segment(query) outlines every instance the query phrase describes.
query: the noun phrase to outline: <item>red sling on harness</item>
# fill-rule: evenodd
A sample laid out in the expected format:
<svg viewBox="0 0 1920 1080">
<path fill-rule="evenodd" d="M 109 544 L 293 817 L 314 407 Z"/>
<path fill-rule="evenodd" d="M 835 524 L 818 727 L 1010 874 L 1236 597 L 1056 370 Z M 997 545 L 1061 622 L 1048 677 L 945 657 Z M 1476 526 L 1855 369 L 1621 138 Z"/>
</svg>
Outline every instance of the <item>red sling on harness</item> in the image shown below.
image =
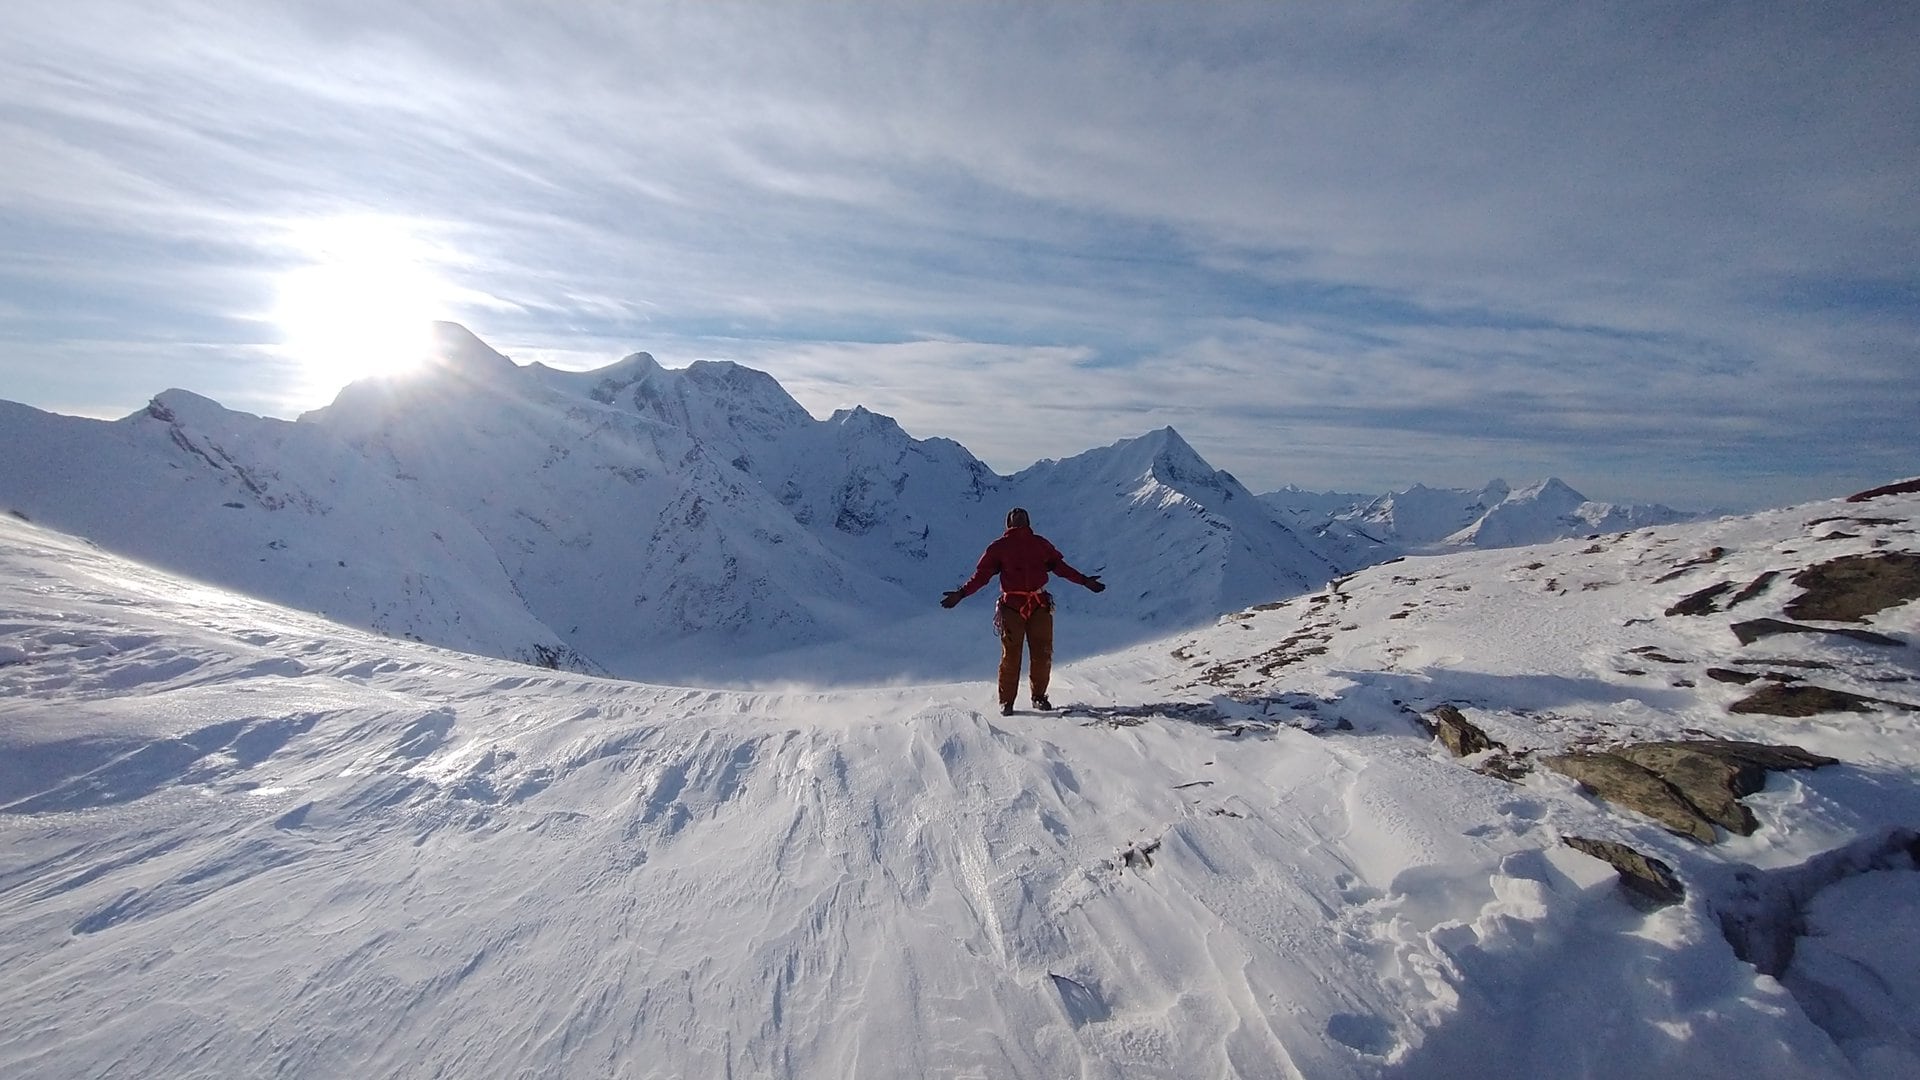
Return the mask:
<svg viewBox="0 0 1920 1080">
<path fill-rule="evenodd" d="M 1051 606 L 1051 596 L 1044 590 L 1011 590 L 1003 589 L 999 603 L 1015 609 L 1024 620 L 1030 618 L 1036 609 Z"/>
</svg>

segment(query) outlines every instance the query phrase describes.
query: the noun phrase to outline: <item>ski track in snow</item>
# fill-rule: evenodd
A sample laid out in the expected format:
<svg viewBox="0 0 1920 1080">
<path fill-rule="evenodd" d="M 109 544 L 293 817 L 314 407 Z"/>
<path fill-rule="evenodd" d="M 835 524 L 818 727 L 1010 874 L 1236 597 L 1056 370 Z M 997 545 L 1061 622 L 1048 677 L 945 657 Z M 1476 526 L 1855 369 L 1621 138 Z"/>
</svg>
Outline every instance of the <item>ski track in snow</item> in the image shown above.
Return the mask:
<svg viewBox="0 0 1920 1080">
<path fill-rule="evenodd" d="M 996 715 L 987 682 L 892 688 L 725 690 L 634 684 L 542 671 L 365 634 L 142 568 L 55 534 L 0 519 L 0 1007 L 0 1072 L 8 1076 L 887 1076 L 1276 1077 L 1657 1075 L 1852 1076 L 1919 1061 L 1920 1041 L 1840 1049 L 1781 984 L 1733 958 L 1703 897 L 1649 915 L 1620 901 L 1611 870 L 1558 844 L 1562 834 L 1617 836 L 1682 866 L 1786 866 L 1892 821 L 1920 825 L 1913 715 L 1892 710 L 1800 727 L 1794 739 L 1859 767 L 1777 778 L 1749 801 L 1767 827 L 1702 854 L 1541 772 L 1513 785 L 1454 765 L 1412 721 L 1417 710 L 1458 702 L 1514 747 L 1555 751 L 1599 737 L 1778 736 L 1626 648 L 1643 645 L 1690 657 L 1725 648 L 1725 626 L 1648 616 L 1713 575 L 1751 575 L 1779 553 L 1752 538 L 1787 526 L 1767 517 L 1717 527 L 1747 547 L 1688 578 L 1659 584 L 1706 527 L 1383 566 L 1318 594 L 1228 617 L 1213 629 L 1065 666 L 1055 678 L 1062 714 Z M 1910 649 L 1860 653 L 1891 680 L 1915 673 Z M 1827 921 L 1855 933 L 1866 921 L 1835 905 Z M 1878 628 L 1913 635 L 1912 606 Z"/>
</svg>

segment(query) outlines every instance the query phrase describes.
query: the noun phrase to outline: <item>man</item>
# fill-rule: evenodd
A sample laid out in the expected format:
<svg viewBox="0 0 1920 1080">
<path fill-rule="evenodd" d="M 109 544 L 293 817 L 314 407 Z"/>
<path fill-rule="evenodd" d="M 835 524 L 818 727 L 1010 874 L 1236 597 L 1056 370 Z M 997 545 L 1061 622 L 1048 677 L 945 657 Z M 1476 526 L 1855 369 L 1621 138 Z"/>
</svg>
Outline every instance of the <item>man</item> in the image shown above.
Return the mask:
<svg viewBox="0 0 1920 1080">
<path fill-rule="evenodd" d="M 994 620 L 1000 631 L 1003 649 L 998 675 L 998 692 L 1002 716 L 1013 712 L 1021 665 L 1023 642 L 1031 651 L 1030 684 L 1033 706 L 1044 711 L 1054 708 L 1047 697 L 1053 646 L 1053 598 L 1045 589 L 1050 571 L 1098 593 L 1106 588 L 1097 575 L 1086 575 L 1067 564 L 1055 546 L 1032 530 L 1027 510 L 1015 507 L 1007 515 L 1006 532 L 987 547 L 972 577 L 958 589 L 946 592 L 940 604 L 949 610 L 985 585 L 996 574 L 1000 575 L 1002 589 Z"/>
</svg>

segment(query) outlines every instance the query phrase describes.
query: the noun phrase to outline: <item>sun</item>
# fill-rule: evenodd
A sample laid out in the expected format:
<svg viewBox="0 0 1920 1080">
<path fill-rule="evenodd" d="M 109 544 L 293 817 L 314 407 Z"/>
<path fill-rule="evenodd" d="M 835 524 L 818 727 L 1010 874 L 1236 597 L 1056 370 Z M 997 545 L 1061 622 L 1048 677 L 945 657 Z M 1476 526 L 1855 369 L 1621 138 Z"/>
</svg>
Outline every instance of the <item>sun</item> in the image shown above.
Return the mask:
<svg viewBox="0 0 1920 1080">
<path fill-rule="evenodd" d="M 400 374 L 425 362 L 431 346 L 433 320 L 444 317 L 450 288 L 432 271 L 429 248 L 402 225 L 378 218 L 344 218 L 312 223 L 297 230 L 296 243 L 308 262 L 280 276 L 272 319 L 280 329 L 284 350 L 306 370 L 314 382 L 336 387 L 367 377 Z"/>
</svg>

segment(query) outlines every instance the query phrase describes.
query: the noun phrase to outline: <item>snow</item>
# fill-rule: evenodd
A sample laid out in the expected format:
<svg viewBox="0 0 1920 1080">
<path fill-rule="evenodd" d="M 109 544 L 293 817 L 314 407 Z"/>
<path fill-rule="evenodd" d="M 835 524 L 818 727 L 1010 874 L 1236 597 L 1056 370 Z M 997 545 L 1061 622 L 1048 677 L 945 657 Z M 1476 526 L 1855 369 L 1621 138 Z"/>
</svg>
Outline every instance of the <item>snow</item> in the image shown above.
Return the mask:
<svg viewBox="0 0 1920 1080">
<path fill-rule="evenodd" d="M 1436 489 L 1417 484 L 1406 490 L 1379 496 L 1307 492 L 1291 487 L 1258 496 L 1269 510 L 1302 534 L 1316 536 L 1330 558 L 1350 570 L 1398 556 L 1459 550 L 1516 547 L 1682 522 L 1700 517 L 1656 504 L 1618 505 L 1591 501 L 1558 478 L 1548 479 L 1516 490 L 1497 478 L 1481 489 Z"/>
<path fill-rule="evenodd" d="M 1062 640 L 1063 657 L 1084 656 L 1209 621 L 1222 611 L 1319 587 L 1337 570 L 1229 475 L 1212 469 L 1171 429 L 1000 477 L 952 440 L 913 438 L 891 419 L 856 407 L 816 421 L 768 374 L 723 361 L 667 370 L 643 352 L 589 373 L 517 365 L 459 326 L 443 324 L 438 362 L 413 376 L 355 382 L 330 405 L 290 423 L 237 413 L 180 390 L 163 391 L 149 409 L 110 424 L 0 404 L 0 505 L 155 566 L 386 634 L 487 655 L 625 677 L 743 683 L 818 676 L 820 650 L 866 657 L 865 677 L 951 678 L 972 670 L 995 645 L 979 626 L 935 607 L 940 594 L 962 582 L 1015 504 L 1079 567 L 1104 568 L 1111 588 L 1097 600 L 1073 590 L 1059 599 L 1079 629 Z"/>
<path fill-rule="evenodd" d="M 1920 891 L 1915 890 L 1911 859 L 1903 869 L 1877 871 L 1846 879 L 1821 892 L 1807 911 L 1807 936 L 1797 947 L 1789 977 L 1801 999 L 1816 1003 L 1824 1027 L 1833 1032 L 1853 1059 L 1891 1076 L 1920 1071 L 1920 1014 L 1913 1007 L 1920 999 Z"/>
<path fill-rule="evenodd" d="M 1782 581 L 1728 613 L 1664 615 L 1695 590 L 1847 553 L 1919 549 L 1920 497 L 1815 506 L 1543 546 L 1406 559 L 1166 637 L 1063 664 L 1051 695 L 1064 711 L 997 716 L 985 661 L 961 678 L 858 686 L 874 659 L 854 638 L 815 645 L 804 683 L 728 689 L 557 672 L 381 635 L 128 560 L 56 531 L 0 514 L 0 1049 L 6 1077 L 95 1075 L 1549 1077 L 1606 1074 L 1771 1077 L 1907 1076 L 1915 1059 L 1911 860 L 1850 855 L 1920 825 L 1917 714 L 1894 705 L 1790 721 L 1728 712 L 1745 689 L 1698 677 L 1709 664 L 1819 662 L 1821 684 L 1914 705 L 1916 604 L 1887 609 L 1865 624 L 1903 646 L 1801 634 L 1739 647 L 1728 623 L 1778 612 L 1793 591 Z M 1452 703 L 1512 747 L 1543 752 L 1615 739 L 1711 736 L 1798 744 L 1843 764 L 1774 776 L 1749 802 L 1761 829 L 1699 847 L 1542 769 L 1509 783 L 1450 760 L 1412 717 Z M 1160 433 L 1135 447 L 1124 530 L 1219 517 L 1228 499 L 1193 508 L 1195 490 L 1233 490 Z M 1560 843 L 1568 835 L 1617 839 L 1669 863 L 1689 890 L 1685 902 L 1650 912 L 1625 901 L 1610 869 Z M 1720 924 L 1731 913 L 1810 931 L 1778 979 L 1737 957 Z M 463 423 L 534 414 L 555 398 L 437 420 L 410 408 L 420 458 Z M 587 410 L 593 420 L 636 435 L 622 447 L 714 445 L 658 420 Z M 181 422 L 201 449 L 310 435 L 245 423 L 211 438 L 217 414 Z M 749 407 L 760 447 L 827 429 Z M 122 448 L 169 440 L 167 424 L 109 425 Z M 495 367 L 487 378 L 524 402 L 526 377 Z M 1805 905 L 1770 916 L 1747 900 L 1765 894 Z M 783 475 L 817 459 L 767 453 Z M 850 447 L 911 447 L 885 431 Z M 404 458 L 395 427 L 365 429 Z M 309 588 L 281 563 L 280 593 Z M 361 490 L 412 482 L 375 472 Z M 1063 609 L 1063 637 L 1089 621 Z"/>
</svg>

